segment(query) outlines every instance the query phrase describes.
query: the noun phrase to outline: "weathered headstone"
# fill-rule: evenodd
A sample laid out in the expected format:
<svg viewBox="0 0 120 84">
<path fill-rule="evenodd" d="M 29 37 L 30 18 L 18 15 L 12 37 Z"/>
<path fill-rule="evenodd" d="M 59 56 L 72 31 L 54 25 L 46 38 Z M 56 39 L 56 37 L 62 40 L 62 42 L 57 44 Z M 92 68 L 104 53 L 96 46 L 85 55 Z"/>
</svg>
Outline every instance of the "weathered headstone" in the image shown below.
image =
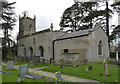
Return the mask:
<svg viewBox="0 0 120 84">
<path fill-rule="evenodd" d="M 50 58 L 49 63 L 51 64 L 53 59 L 54 58 Z"/>
<path fill-rule="evenodd" d="M 92 66 L 91 64 L 88 68 L 88 70 L 92 70 Z"/>
<path fill-rule="evenodd" d="M 55 64 L 55 60 L 52 60 L 52 63 L 50 64 L 54 65 Z"/>
<path fill-rule="evenodd" d="M 20 65 L 19 70 L 19 76 L 22 77 L 34 80 L 44 78 L 44 76 L 40 76 L 31 74 L 28 73 L 28 65 L 26 64 L 24 65 Z"/>
<path fill-rule="evenodd" d="M 23 77 L 23 76 L 28 74 L 28 68 L 27 64 L 23 65 L 20 65 L 19 70 L 19 76 L 22 77 Z"/>
<path fill-rule="evenodd" d="M 106 61 L 104 64 L 104 76 L 109 76 L 108 67 Z"/>
<path fill-rule="evenodd" d="M 33 67 L 34 65 L 34 60 L 31 60 L 30 63 L 30 67 Z"/>
<path fill-rule="evenodd" d="M 99 76 L 102 76 L 102 74 L 103 73 L 99 72 Z"/>
<path fill-rule="evenodd" d="M 62 70 L 63 67 L 63 64 L 60 65 Z"/>
<path fill-rule="evenodd" d="M 14 62 L 17 63 L 17 58 L 18 57 L 14 56 Z"/>
<path fill-rule="evenodd" d="M 62 59 L 59 60 L 60 64 L 64 65 L 62 64 L 64 64 L 64 60 Z"/>
<path fill-rule="evenodd" d="M 42 62 L 42 64 L 45 64 L 45 59 L 43 57 Z"/>
<path fill-rule="evenodd" d="M 7 72 L 2 70 L 3 71 L 0 71 L 2 74 L 9 74 L 11 72 Z"/>
<path fill-rule="evenodd" d="M 118 63 L 118 51 L 116 51 L 116 60 Z"/>
<path fill-rule="evenodd" d="M 8 61 L 7 66 L 7 70 L 14 70 L 15 69 L 14 66 L 14 61 Z"/>
<path fill-rule="evenodd" d="M 55 75 L 56 75 L 56 79 L 55 82 L 60 83 L 58 82 L 63 82 L 63 79 L 61 77 L 61 72 L 56 72 Z"/>
<path fill-rule="evenodd" d="M 85 70 L 85 72 L 88 72 L 89 71 L 87 67 Z"/>
</svg>

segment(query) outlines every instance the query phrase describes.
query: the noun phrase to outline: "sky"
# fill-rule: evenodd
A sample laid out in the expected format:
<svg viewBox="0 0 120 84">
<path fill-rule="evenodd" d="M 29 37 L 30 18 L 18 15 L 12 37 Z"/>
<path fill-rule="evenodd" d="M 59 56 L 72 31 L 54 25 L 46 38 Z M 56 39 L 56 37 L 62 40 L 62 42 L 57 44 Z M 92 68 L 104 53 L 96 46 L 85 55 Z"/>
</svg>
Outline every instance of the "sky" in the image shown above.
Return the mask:
<svg viewBox="0 0 120 84">
<path fill-rule="evenodd" d="M 23 13 L 23 11 L 28 11 L 28 15 L 32 18 L 34 17 L 35 14 L 36 16 L 36 29 L 37 31 L 49 28 L 51 23 L 53 23 L 54 30 L 57 30 L 61 28 L 59 26 L 60 18 L 62 15 L 62 14 L 66 8 L 70 7 L 74 2 L 73 0 L 34 0 L 36 1 L 32 0 L 8 0 L 11 2 L 16 1 L 16 4 L 14 6 L 16 7 L 14 11 L 15 11 L 17 16 L 17 20 L 18 20 L 19 15 L 22 15 Z M 19 22 L 17 21 L 17 22 L 13 32 L 14 32 L 13 35 L 14 38 L 17 34 L 19 30 Z"/>
<path fill-rule="evenodd" d="M 28 11 L 28 15 L 32 18 L 33 18 L 35 14 L 36 16 L 36 29 L 37 31 L 49 28 L 51 23 L 53 23 L 54 30 L 56 30 L 60 29 L 59 24 L 61 18 L 60 18 L 62 15 L 65 9 L 73 5 L 71 4 L 74 4 L 74 0 L 8 0 L 10 2 L 14 2 L 14 1 L 17 3 L 13 6 L 15 6 L 15 10 L 14 10 L 16 14 L 17 18 L 16 27 L 15 25 L 13 32 L 12 30 L 12 35 L 14 39 L 15 39 L 19 30 L 19 15 L 22 15 L 23 13 L 23 11 Z M 110 23 L 114 24 L 118 24 L 115 22 L 119 22 L 117 21 L 118 19 L 117 15 L 116 13 L 110 21 Z"/>
</svg>

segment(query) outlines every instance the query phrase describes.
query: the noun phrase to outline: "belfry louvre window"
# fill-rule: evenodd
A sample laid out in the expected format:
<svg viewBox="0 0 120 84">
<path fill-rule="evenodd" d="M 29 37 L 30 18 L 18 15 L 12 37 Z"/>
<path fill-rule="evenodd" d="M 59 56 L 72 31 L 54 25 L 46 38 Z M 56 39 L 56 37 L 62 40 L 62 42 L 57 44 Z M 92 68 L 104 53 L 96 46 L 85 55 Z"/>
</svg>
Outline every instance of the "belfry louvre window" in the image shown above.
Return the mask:
<svg viewBox="0 0 120 84">
<path fill-rule="evenodd" d="M 102 41 L 99 41 L 98 48 L 98 55 L 102 55 Z"/>
</svg>

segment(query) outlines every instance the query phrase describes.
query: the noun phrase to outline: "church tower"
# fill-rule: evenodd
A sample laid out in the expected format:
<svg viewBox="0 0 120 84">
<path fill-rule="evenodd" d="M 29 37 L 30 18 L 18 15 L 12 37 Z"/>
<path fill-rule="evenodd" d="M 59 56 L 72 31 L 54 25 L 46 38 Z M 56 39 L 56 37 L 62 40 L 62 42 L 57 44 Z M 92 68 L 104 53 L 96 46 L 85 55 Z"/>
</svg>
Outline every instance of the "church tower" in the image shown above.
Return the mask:
<svg viewBox="0 0 120 84">
<path fill-rule="evenodd" d="M 23 17 L 19 16 L 19 36 L 23 36 L 29 34 L 37 32 L 36 31 L 36 19 L 35 15 L 33 19 L 27 16 L 25 12 Z"/>
</svg>

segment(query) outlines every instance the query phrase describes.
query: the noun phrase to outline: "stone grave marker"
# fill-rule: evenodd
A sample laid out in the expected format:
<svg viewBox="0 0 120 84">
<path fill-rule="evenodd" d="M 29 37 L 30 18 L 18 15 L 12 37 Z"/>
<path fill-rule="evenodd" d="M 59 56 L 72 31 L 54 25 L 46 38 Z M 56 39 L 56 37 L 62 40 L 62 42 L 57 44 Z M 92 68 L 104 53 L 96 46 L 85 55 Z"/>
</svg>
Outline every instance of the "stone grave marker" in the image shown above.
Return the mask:
<svg viewBox="0 0 120 84">
<path fill-rule="evenodd" d="M 38 61 L 35 60 L 33 61 L 35 66 L 39 65 L 38 64 Z"/>
<path fill-rule="evenodd" d="M 92 70 L 92 66 L 91 64 L 88 68 L 88 70 Z"/>
<path fill-rule="evenodd" d="M 49 63 L 51 64 L 53 59 L 54 58 L 50 58 Z"/>
<path fill-rule="evenodd" d="M 61 65 L 65 64 L 64 63 L 64 60 L 62 59 L 59 60 Z"/>
<path fill-rule="evenodd" d="M 63 64 L 60 65 L 62 70 L 63 67 Z"/>
<path fill-rule="evenodd" d="M 54 65 L 55 64 L 55 60 L 52 60 L 52 63 L 50 64 Z"/>
<path fill-rule="evenodd" d="M 85 72 L 88 72 L 89 71 L 87 67 L 85 70 Z"/>
<path fill-rule="evenodd" d="M 30 60 L 30 67 L 33 67 L 34 65 L 34 60 Z"/>
<path fill-rule="evenodd" d="M 109 76 L 108 67 L 106 61 L 104 64 L 104 76 Z"/>
<path fill-rule="evenodd" d="M 7 70 L 15 70 L 14 65 L 14 61 L 8 61 L 7 66 Z"/>
<path fill-rule="evenodd" d="M 102 76 L 102 74 L 103 73 L 99 72 L 99 76 Z"/>
<path fill-rule="evenodd" d="M 19 76 L 22 77 L 34 80 L 44 78 L 44 76 L 40 76 L 31 74 L 28 73 L 28 65 L 26 64 L 24 65 L 20 65 L 19 70 Z"/>
<path fill-rule="evenodd" d="M 42 62 L 42 64 L 45 64 L 45 59 L 43 57 Z"/>
<path fill-rule="evenodd" d="M 28 74 L 28 68 L 27 64 L 23 65 L 20 65 L 19 70 L 19 76 L 22 77 L 23 77 L 23 76 Z"/>
<path fill-rule="evenodd" d="M 9 74 L 11 72 L 7 72 L 2 70 L 1 72 L 0 70 L 0 73 L 5 74 Z"/>
<path fill-rule="evenodd" d="M 17 58 L 18 57 L 14 56 L 14 62 L 17 63 Z"/>
<path fill-rule="evenodd" d="M 61 77 L 61 72 L 57 72 L 56 73 L 55 72 L 56 78 L 55 82 L 58 83 L 63 82 L 63 79 Z"/>
</svg>

